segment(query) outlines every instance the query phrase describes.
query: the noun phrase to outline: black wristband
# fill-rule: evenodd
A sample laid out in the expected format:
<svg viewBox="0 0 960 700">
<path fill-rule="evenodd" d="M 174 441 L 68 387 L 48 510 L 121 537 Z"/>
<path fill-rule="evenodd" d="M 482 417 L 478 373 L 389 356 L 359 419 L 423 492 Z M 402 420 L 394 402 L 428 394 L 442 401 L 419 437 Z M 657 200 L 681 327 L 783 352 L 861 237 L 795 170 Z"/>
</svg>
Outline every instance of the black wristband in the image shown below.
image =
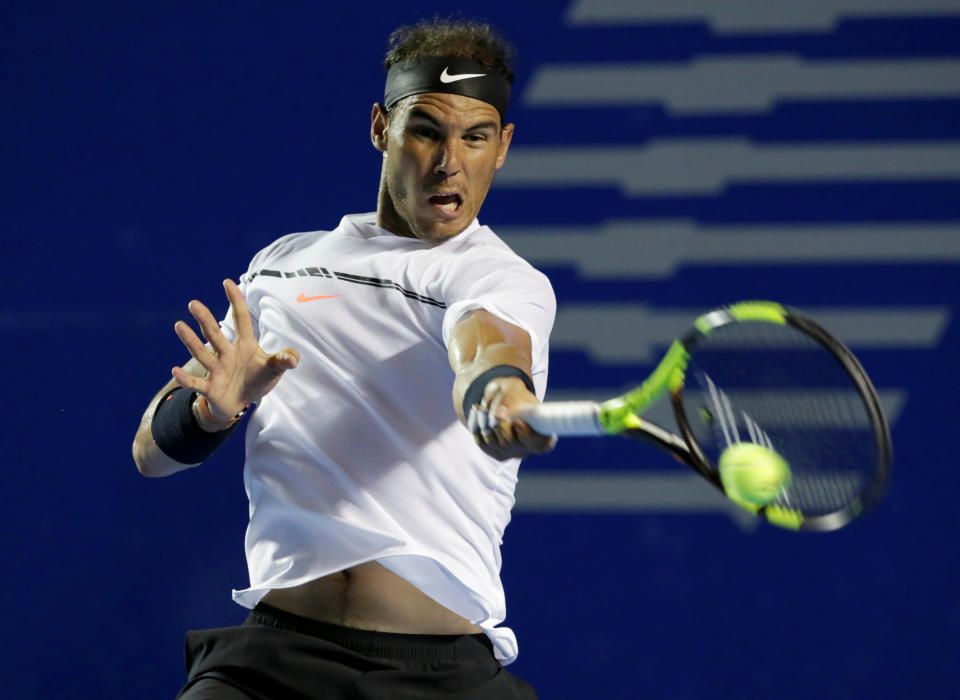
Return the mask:
<svg viewBox="0 0 960 700">
<path fill-rule="evenodd" d="M 182 387 L 175 387 L 162 398 L 154 413 L 151 425 L 153 438 L 159 449 L 169 457 L 183 464 L 199 464 L 212 454 L 227 438 L 236 427 L 239 421 L 222 431 L 211 433 L 202 429 L 193 413 L 192 406 L 197 396 L 196 392 L 184 391 Z"/>
<path fill-rule="evenodd" d="M 516 377 L 522 380 L 530 392 L 535 394 L 535 388 L 532 380 L 529 375 L 518 367 L 504 364 L 495 366 L 478 375 L 471 383 L 464 394 L 462 407 L 464 417 L 468 416 L 471 407 L 480 403 L 487 385 L 490 381 L 498 377 Z"/>
</svg>

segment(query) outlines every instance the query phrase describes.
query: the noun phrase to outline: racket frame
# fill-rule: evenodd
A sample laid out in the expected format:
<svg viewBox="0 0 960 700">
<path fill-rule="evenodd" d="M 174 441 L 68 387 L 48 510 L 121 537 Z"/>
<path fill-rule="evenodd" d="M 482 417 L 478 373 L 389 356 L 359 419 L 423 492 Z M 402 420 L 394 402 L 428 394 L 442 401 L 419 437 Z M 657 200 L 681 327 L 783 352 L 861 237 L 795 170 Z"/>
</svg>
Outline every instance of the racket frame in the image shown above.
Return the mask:
<svg viewBox="0 0 960 700">
<path fill-rule="evenodd" d="M 791 326 L 822 347 L 836 360 L 851 379 L 866 408 L 874 438 L 875 464 L 870 483 L 842 509 L 828 514 L 810 515 L 776 504 L 758 507 L 738 501 L 739 505 L 765 517 L 771 523 L 789 529 L 811 531 L 830 531 L 843 526 L 879 501 L 884 494 L 892 460 L 892 446 L 889 427 L 874 387 L 864 369 L 849 349 L 811 318 L 797 311 L 769 301 L 744 301 L 713 310 L 697 318 L 690 331 L 673 342 L 664 357 L 642 385 L 622 395 L 600 403 L 589 401 L 547 402 L 527 413 L 528 422 L 535 430 L 562 435 L 619 435 L 654 443 L 693 469 L 702 477 L 725 494 L 718 469 L 709 459 L 696 439 L 683 403 L 684 382 L 691 353 L 716 329 L 734 323 L 762 323 Z M 645 419 L 640 415 L 664 395 L 668 393 L 680 436 Z"/>
<path fill-rule="evenodd" d="M 679 340 L 688 355 L 713 331 L 730 323 L 761 322 L 792 326 L 827 350 L 840 364 L 851 379 L 866 408 L 874 437 L 875 465 L 868 487 L 842 509 L 831 513 L 813 516 L 775 505 L 760 507 L 755 510 L 774 524 L 791 529 L 826 532 L 840 528 L 874 505 L 883 497 L 889 477 L 892 460 L 892 443 L 889 426 L 883 411 L 875 388 L 861 364 L 847 347 L 813 319 L 797 311 L 772 302 L 753 301 L 735 304 L 704 314 L 695 321 L 694 328 Z M 670 399 L 678 429 L 690 453 L 686 463 L 717 488 L 724 492 L 716 465 L 711 463 L 696 439 L 683 403 L 683 380 L 670 386 Z"/>
</svg>

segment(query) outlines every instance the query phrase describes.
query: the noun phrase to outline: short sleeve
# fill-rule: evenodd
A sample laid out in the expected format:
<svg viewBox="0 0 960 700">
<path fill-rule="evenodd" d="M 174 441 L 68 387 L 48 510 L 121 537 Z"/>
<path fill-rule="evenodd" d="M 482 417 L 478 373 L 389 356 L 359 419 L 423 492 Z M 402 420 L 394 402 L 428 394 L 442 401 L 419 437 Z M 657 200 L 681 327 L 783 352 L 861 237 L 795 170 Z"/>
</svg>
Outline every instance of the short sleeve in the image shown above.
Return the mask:
<svg viewBox="0 0 960 700">
<path fill-rule="evenodd" d="M 531 339 L 533 379 L 540 395 L 545 389 L 549 339 L 556 312 L 556 301 L 552 287 L 547 277 L 521 259 L 513 257 L 505 260 L 489 260 L 487 264 L 471 269 L 471 274 L 461 276 L 459 281 L 452 284 L 442 328 L 443 343 L 447 346 L 454 326 L 467 312 L 482 309 L 525 330 Z"/>
</svg>

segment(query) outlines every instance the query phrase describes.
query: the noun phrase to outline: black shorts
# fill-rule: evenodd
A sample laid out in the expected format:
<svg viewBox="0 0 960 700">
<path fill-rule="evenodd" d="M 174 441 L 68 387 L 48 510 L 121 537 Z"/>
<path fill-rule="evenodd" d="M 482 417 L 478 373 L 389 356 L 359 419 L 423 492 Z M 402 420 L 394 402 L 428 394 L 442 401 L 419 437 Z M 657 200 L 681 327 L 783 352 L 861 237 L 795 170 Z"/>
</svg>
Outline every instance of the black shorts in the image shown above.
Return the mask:
<svg viewBox="0 0 960 700">
<path fill-rule="evenodd" d="M 370 700 L 383 698 L 391 700 L 445 698 L 464 700 L 535 700 L 537 695 L 529 684 L 506 671 L 494 657 L 490 640 L 484 635 L 421 635 L 372 632 L 312 621 L 260 604 L 241 626 L 188 632 L 186 640 L 187 683 L 177 697 L 181 700 L 299 700 L 308 698 Z"/>
</svg>

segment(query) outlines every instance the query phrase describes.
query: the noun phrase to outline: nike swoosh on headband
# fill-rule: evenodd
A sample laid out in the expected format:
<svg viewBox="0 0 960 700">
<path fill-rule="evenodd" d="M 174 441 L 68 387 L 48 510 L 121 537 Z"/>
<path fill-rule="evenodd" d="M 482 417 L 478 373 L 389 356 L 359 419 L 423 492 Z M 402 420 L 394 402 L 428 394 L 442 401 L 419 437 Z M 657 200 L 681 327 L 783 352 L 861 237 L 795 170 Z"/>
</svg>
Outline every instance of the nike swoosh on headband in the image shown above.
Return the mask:
<svg viewBox="0 0 960 700">
<path fill-rule="evenodd" d="M 488 74 L 458 74 L 452 75 L 448 73 L 448 68 L 445 67 L 440 77 L 441 83 L 450 83 L 471 78 L 484 77 Z"/>
</svg>

